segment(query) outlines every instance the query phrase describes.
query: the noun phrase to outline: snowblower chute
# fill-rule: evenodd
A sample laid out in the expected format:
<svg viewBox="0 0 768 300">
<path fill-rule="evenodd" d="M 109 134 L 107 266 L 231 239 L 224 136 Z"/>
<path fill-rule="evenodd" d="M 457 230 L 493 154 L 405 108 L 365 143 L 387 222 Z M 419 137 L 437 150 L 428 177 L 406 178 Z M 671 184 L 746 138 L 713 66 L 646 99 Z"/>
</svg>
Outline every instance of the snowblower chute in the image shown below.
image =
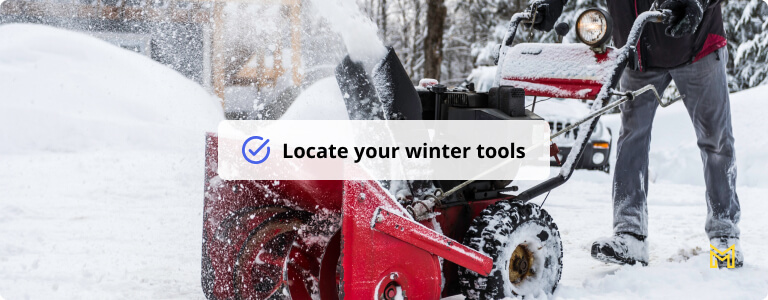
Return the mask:
<svg viewBox="0 0 768 300">
<path fill-rule="evenodd" d="M 206 152 L 205 204 L 203 234 L 202 284 L 207 299 L 432 299 L 463 294 L 469 299 L 494 299 L 554 292 L 562 271 L 562 247 L 558 229 L 549 214 L 537 205 L 527 201 L 564 183 L 570 176 L 600 115 L 606 110 L 651 89 L 621 92 L 613 89 L 625 65 L 634 65 L 632 46 L 616 49 L 600 45 L 569 45 L 521 44 L 511 47 L 518 24 L 523 21 L 534 22 L 531 12 L 514 14 L 500 52 L 498 83 L 487 93 L 438 85 L 415 89 L 392 49 L 370 77 L 363 65 L 346 58 L 337 69 L 336 75 L 351 119 L 522 120 L 542 119 L 525 107 L 525 95 L 594 99 L 591 113 L 582 120 L 589 130 L 579 130 L 577 140 L 558 175 L 520 193 L 509 180 L 479 181 L 225 181 L 217 176 L 217 137 L 209 134 Z M 640 14 L 627 44 L 633 45 L 646 21 L 660 22 L 668 12 L 653 11 Z M 624 97 L 609 104 L 612 94 Z"/>
</svg>

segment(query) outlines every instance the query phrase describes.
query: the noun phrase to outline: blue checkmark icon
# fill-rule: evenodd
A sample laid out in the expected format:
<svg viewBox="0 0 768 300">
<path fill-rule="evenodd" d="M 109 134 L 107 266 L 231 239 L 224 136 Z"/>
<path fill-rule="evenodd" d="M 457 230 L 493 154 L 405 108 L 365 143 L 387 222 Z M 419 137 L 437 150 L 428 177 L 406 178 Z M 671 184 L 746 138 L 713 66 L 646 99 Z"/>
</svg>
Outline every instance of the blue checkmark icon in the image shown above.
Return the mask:
<svg viewBox="0 0 768 300">
<path fill-rule="evenodd" d="M 270 140 L 269 139 L 265 139 L 259 136 L 253 136 L 245 140 L 242 147 L 242 155 L 246 161 L 252 164 L 260 164 L 264 162 L 269 157 L 270 153 L 270 147 L 267 146 Z M 252 150 L 248 148 L 249 142 L 254 140 L 263 141 L 256 150 Z M 255 157 L 261 150 L 265 148 L 266 147 L 266 154 L 262 159 L 258 160 L 251 159 L 251 157 L 255 158 Z M 250 154 L 250 157 L 247 155 Z"/>
</svg>

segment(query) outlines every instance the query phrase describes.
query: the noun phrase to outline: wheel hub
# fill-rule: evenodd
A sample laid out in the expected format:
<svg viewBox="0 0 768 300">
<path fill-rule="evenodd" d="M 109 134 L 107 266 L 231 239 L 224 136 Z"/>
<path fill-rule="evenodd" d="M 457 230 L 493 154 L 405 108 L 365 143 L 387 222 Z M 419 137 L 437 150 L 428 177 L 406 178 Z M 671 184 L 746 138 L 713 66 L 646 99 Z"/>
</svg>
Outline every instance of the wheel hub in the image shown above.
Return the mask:
<svg viewBox="0 0 768 300">
<path fill-rule="evenodd" d="M 533 254 L 526 246 L 521 244 L 517 246 L 513 252 L 509 262 L 508 270 L 509 274 L 509 279 L 512 284 L 518 284 L 528 277 L 533 276 L 533 272 L 531 268 L 534 258 Z"/>
</svg>

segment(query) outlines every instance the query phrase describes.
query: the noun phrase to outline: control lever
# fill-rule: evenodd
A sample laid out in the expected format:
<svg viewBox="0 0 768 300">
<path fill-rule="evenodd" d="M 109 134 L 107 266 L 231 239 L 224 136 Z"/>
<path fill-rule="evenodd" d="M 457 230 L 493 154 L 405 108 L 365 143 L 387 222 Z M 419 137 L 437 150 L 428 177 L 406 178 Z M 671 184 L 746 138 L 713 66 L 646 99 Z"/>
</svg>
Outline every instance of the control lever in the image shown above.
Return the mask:
<svg viewBox="0 0 768 300">
<path fill-rule="evenodd" d="M 530 43 L 533 38 L 534 34 L 534 32 L 533 25 L 536 24 L 540 23 L 544 20 L 540 18 L 537 18 L 538 14 L 538 9 L 542 5 L 537 3 L 530 6 L 529 10 L 532 17 L 528 20 L 522 23 L 527 24 L 529 30 L 528 41 L 526 41 Z"/>
<path fill-rule="evenodd" d="M 685 95 L 681 95 L 665 103 L 662 98 L 661 98 L 653 85 L 649 84 L 642 88 L 635 91 L 619 92 L 612 90 L 608 93 L 613 96 L 619 96 L 624 97 L 619 100 L 612 102 L 601 109 L 590 114 L 578 121 L 573 123 L 565 128 L 550 136 L 550 140 L 563 134 L 588 121 L 594 118 L 604 114 L 625 102 L 634 100 L 638 96 L 648 91 L 652 91 L 656 99 L 661 107 L 667 107 L 680 100 L 684 99 Z"/>
<path fill-rule="evenodd" d="M 567 35 L 570 30 L 570 25 L 564 22 L 561 22 L 556 25 L 554 29 L 556 33 L 558 36 L 558 43 L 562 43 L 563 39 L 564 39 L 565 35 Z"/>
<path fill-rule="evenodd" d="M 685 98 L 685 96 L 681 95 L 670 100 L 666 102 L 664 102 L 653 85 L 649 84 L 640 89 L 635 91 L 621 92 L 611 91 L 610 94 L 616 96 L 621 96 L 625 97 L 630 101 L 634 100 L 638 96 L 650 90 L 654 95 L 656 99 L 660 106 L 664 108 L 669 106 L 674 103 Z"/>
<path fill-rule="evenodd" d="M 558 166 L 561 165 L 562 165 L 560 159 L 559 160 L 559 155 L 560 151 L 556 143 L 551 143 L 550 148 L 550 157 L 554 157 Z"/>
</svg>

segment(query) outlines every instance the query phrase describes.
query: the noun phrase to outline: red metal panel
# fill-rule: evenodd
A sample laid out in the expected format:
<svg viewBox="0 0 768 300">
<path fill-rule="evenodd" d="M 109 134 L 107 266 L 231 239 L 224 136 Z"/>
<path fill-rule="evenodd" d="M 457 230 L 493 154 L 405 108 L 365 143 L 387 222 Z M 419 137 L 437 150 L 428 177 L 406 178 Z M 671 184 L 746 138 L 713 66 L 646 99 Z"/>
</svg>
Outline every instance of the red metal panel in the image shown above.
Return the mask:
<svg viewBox="0 0 768 300">
<path fill-rule="evenodd" d="M 554 97 L 559 98 L 582 99 L 590 99 L 594 100 L 602 89 L 602 85 L 599 81 L 575 79 L 525 78 L 520 78 L 512 76 L 508 76 L 504 77 L 505 83 L 515 86 L 522 86 L 525 90 L 527 96 Z"/>
<path fill-rule="evenodd" d="M 393 282 L 401 287 L 408 299 L 440 299 L 441 279 L 438 257 L 415 246 L 381 232 L 372 230 L 371 220 L 377 208 L 382 207 L 392 211 L 406 212 L 374 181 L 347 181 L 344 185 L 344 195 L 342 229 L 342 263 L 343 267 L 342 284 L 345 299 L 377 299 L 386 284 Z"/>
<path fill-rule="evenodd" d="M 343 270 L 341 288 L 347 299 L 367 299 L 376 298 L 388 284 L 399 284 L 409 299 L 439 299 L 441 291 L 441 268 L 437 254 L 483 273 L 483 266 L 478 267 L 478 259 L 464 246 L 433 249 L 437 240 L 442 245 L 450 239 L 432 230 L 432 222 L 423 222 L 424 227 L 411 221 L 396 201 L 375 181 L 223 181 L 217 175 L 217 137 L 209 134 L 206 152 L 205 205 L 204 216 L 205 255 L 211 258 L 213 277 L 213 294 L 220 299 L 231 299 L 235 297 L 232 283 L 234 262 L 249 234 L 252 230 L 272 217 L 290 210 L 305 211 L 312 213 L 332 213 L 343 212 L 341 245 Z M 437 219 L 445 228 L 445 234 L 461 241 L 470 221 L 486 206 L 498 200 L 472 202 L 467 205 L 445 210 Z M 407 222 L 414 227 L 413 236 L 405 241 L 383 232 L 373 230 L 371 222 L 377 208 L 384 208 L 390 213 L 403 212 L 398 222 Z M 318 266 L 310 259 L 320 255 L 313 252 L 300 257 L 298 252 L 291 252 L 292 265 L 301 266 L 312 273 L 318 273 Z M 335 259 L 329 259 L 328 284 L 327 293 L 335 293 Z M 456 283 L 455 265 L 446 263 L 454 267 L 444 277 L 452 284 Z M 298 269 L 289 269 L 285 271 L 291 281 L 299 281 Z"/>
<path fill-rule="evenodd" d="M 426 251 L 432 253 L 485 276 L 489 274 L 493 266 L 493 260 L 489 257 L 465 246 L 418 223 L 412 221 L 396 214 L 386 209 L 378 209 L 374 214 L 374 223 L 373 228 L 413 245 Z"/>
<path fill-rule="evenodd" d="M 613 72 L 618 66 L 616 50 L 609 47 L 603 53 L 596 53 L 587 46 L 580 44 L 519 44 L 511 48 L 507 54 L 504 66 L 498 66 L 502 68 L 500 85 L 523 88 L 528 96 L 532 96 L 579 99 L 595 99 L 605 85 L 610 85 Z"/>
</svg>

